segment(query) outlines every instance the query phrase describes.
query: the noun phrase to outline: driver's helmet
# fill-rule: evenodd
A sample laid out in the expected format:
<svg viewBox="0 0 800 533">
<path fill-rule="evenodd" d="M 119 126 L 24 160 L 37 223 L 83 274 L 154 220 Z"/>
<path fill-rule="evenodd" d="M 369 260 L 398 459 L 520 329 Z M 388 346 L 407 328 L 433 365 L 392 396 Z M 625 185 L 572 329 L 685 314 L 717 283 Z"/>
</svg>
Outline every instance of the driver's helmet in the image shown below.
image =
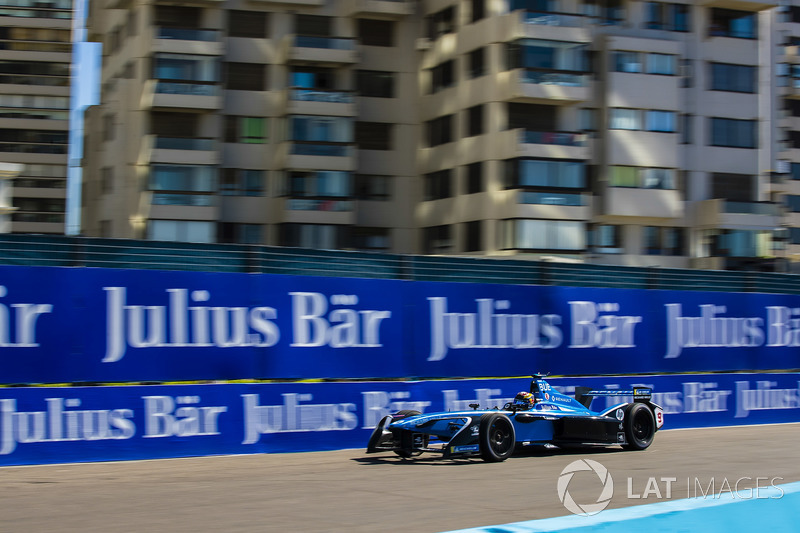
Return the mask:
<svg viewBox="0 0 800 533">
<path fill-rule="evenodd" d="M 531 409 L 535 402 L 533 393 L 527 392 L 519 392 L 514 399 L 513 406 L 519 409 Z"/>
</svg>

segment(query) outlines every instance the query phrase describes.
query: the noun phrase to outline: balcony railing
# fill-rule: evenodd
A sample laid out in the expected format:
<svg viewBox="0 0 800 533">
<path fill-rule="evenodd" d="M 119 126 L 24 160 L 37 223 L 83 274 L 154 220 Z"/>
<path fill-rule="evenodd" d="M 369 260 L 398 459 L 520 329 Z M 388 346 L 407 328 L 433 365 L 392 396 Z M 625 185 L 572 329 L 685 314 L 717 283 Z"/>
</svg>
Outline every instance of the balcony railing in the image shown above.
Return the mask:
<svg viewBox="0 0 800 533">
<path fill-rule="evenodd" d="M 168 193 L 154 192 L 151 204 L 156 205 L 183 206 L 210 206 L 214 205 L 215 196 L 207 194 L 194 194 Z"/>
<path fill-rule="evenodd" d="M 535 192 L 524 191 L 518 195 L 518 204 L 558 205 L 563 206 L 585 206 L 586 204 L 583 194 L 565 193 Z"/>
<path fill-rule="evenodd" d="M 329 157 L 348 157 L 353 155 L 353 146 L 348 144 L 330 143 L 307 141 L 293 141 L 291 153 L 297 155 L 305 155 Z"/>
<path fill-rule="evenodd" d="M 295 37 L 294 46 L 302 48 L 329 49 L 342 50 L 355 50 L 355 39 L 351 38 L 324 37 L 318 36 L 313 36 L 297 35 Z"/>
<path fill-rule="evenodd" d="M 315 89 L 299 88 L 293 88 L 290 93 L 290 99 L 294 101 L 306 101 L 349 104 L 354 102 L 353 94 L 349 92 L 339 91 L 327 91 Z"/>
<path fill-rule="evenodd" d="M 582 134 L 566 132 L 548 132 L 525 130 L 521 130 L 520 138 L 520 142 L 524 144 L 543 144 L 581 147 L 586 145 L 586 134 Z"/>
<path fill-rule="evenodd" d="M 190 150 L 209 151 L 214 149 L 214 139 L 198 138 L 186 138 L 164 137 L 157 136 L 153 147 L 157 149 L 182 150 Z"/>
<path fill-rule="evenodd" d="M 545 12 L 525 11 L 522 16 L 524 24 L 537 25 L 557 26 L 566 27 L 584 27 L 586 18 L 581 15 L 568 14 Z"/>
<path fill-rule="evenodd" d="M 770 216 L 780 216 L 781 212 L 781 208 L 778 204 L 769 202 L 747 202 L 725 201 L 723 203 L 723 212 L 727 213 L 765 215 Z"/>
<path fill-rule="evenodd" d="M 219 40 L 220 33 L 218 30 L 204 29 L 190 29 L 180 28 L 158 27 L 156 33 L 157 39 L 167 39 L 191 41 L 214 42 Z"/>
<path fill-rule="evenodd" d="M 310 199 L 289 199 L 287 202 L 287 209 L 291 210 L 306 211 L 341 212 L 346 212 L 353 211 L 354 206 L 354 202 L 347 200 L 332 200 Z"/>
<path fill-rule="evenodd" d="M 16 212 L 11 214 L 11 218 L 13 222 L 25 222 L 48 223 L 64 223 L 65 217 L 65 213 L 47 213 L 25 212 Z"/>
<path fill-rule="evenodd" d="M 217 96 L 221 93 L 218 85 L 203 83 L 184 82 L 158 81 L 155 92 L 158 94 L 172 94 L 183 95 L 206 96 Z"/>
<path fill-rule="evenodd" d="M 584 87 L 588 86 L 589 80 L 589 76 L 585 74 L 580 74 L 565 72 L 559 72 L 535 70 L 526 69 L 520 72 L 520 82 L 525 83 L 543 85 L 553 85 L 577 87 Z"/>
</svg>

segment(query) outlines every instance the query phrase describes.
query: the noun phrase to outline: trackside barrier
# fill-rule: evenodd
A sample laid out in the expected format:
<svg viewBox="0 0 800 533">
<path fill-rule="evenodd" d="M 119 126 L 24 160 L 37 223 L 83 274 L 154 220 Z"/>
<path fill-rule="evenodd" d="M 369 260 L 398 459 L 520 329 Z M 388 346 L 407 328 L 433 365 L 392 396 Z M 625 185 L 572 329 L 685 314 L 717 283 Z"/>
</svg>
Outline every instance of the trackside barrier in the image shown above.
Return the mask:
<svg viewBox="0 0 800 533">
<path fill-rule="evenodd" d="M 229 454 L 269 453 L 364 448 L 372 429 L 384 415 L 408 408 L 425 412 L 466 409 L 471 402 L 486 407 L 501 406 L 518 392 L 529 388 L 530 378 L 462 380 L 418 381 L 225 384 L 80 387 L 29 387 L 0 389 L 0 465 L 12 465 L 142 459 Z M 563 392 L 572 393 L 576 385 L 600 389 L 629 389 L 636 385 L 654 388 L 653 400 L 663 406 L 667 415 L 665 429 L 790 422 L 800 422 L 800 373 L 775 374 L 752 373 L 586 378 L 553 378 L 548 381 Z M 630 401 L 623 397 L 595 398 L 592 408 L 599 409 L 607 402 Z"/>
<path fill-rule="evenodd" d="M 436 378 L 526 375 L 531 372 L 548 372 L 558 375 L 592 375 L 800 369 L 800 295 L 461 283 L 231 273 L 177 272 L 84 268 L 0 266 L 0 384 L 166 382 L 203 380 L 335 378 L 339 379 Z"/>
</svg>

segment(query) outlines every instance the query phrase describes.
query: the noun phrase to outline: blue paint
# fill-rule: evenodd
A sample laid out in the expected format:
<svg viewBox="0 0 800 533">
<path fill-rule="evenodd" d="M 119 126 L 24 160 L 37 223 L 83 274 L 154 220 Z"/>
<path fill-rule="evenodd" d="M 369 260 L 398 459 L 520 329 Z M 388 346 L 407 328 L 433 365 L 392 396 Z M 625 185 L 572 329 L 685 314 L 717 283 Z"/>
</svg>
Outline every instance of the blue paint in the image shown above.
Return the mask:
<svg viewBox="0 0 800 533">
<path fill-rule="evenodd" d="M 691 498 L 603 511 L 596 515 L 585 517 L 575 515 L 492 526 L 464 529 L 447 533 L 628 533 L 632 531 L 645 531 L 649 533 L 673 533 L 680 532 L 725 533 L 755 530 L 759 531 L 792 532 L 800 531 L 797 512 L 800 507 L 800 482 L 761 489 L 756 498 L 750 493 L 723 493 L 717 498 Z"/>
</svg>

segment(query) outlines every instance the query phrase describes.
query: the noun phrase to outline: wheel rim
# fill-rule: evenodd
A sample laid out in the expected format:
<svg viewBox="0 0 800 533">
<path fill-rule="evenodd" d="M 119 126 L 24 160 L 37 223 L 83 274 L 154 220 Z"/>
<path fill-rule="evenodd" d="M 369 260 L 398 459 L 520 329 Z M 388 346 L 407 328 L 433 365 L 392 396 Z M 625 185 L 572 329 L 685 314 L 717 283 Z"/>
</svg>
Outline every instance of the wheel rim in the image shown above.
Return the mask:
<svg viewBox="0 0 800 533">
<path fill-rule="evenodd" d="M 504 421 L 499 421 L 492 424 L 490 435 L 490 444 L 492 448 L 497 454 L 502 455 L 506 453 L 510 450 L 513 443 L 512 441 L 510 429 Z"/>
<path fill-rule="evenodd" d="M 646 442 L 653 436 L 653 428 L 650 419 L 644 411 L 642 411 L 633 419 L 632 429 L 633 435 L 638 441 Z"/>
</svg>

